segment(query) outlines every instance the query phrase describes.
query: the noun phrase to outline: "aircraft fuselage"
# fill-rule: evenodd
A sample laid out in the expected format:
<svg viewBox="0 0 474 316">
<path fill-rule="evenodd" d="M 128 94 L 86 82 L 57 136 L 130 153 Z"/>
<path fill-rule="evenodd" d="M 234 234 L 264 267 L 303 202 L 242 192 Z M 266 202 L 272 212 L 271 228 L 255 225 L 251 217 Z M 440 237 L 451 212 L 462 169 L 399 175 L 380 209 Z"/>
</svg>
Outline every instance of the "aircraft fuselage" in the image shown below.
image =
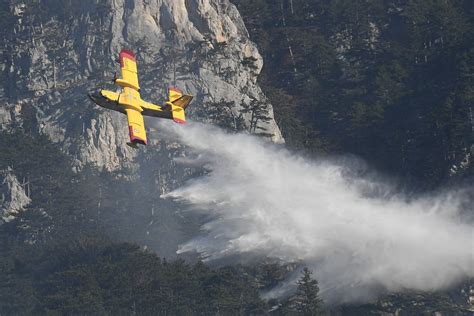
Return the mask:
<svg viewBox="0 0 474 316">
<path fill-rule="evenodd" d="M 116 111 L 126 115 L 126 110 L 127 106 L 113 100 L 111 100 L 101 94 L 99 89 L 99 91 L 95 93 L 89 93 L 88 96 L 93 102 L 102 107 L 107 109 Z M 159 117 L 162 118 L 173 119 L 172 112 L 168 109 L 166 109 L 171 107 L 166 103 L 166 107 L 162 111 L 158 111 L 154 110 L 152 111 L 145 108 L 141 110 L 141 114 L 145 116 Z"/>
</svg>

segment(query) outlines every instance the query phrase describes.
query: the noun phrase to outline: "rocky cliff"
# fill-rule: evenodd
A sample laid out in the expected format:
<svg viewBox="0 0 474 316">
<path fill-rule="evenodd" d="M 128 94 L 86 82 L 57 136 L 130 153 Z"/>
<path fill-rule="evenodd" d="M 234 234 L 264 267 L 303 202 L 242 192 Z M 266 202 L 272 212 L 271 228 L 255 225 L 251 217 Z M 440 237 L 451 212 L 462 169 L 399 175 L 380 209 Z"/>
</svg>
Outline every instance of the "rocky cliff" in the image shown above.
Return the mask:
<svg viewBox="0 0 474 316">
<path fill-rule="evenodd" d="M 177 212 L 177 206 L 160 199 L 160 195 L 174 188 L 189 175 L 190 171 L 176 165 L 172 158 L 185 155 L 185 148 L 172 140 L 165 140 L 160 133 L 149 132 L 150 145 L 137 151 L 126 146 L 128 135 L 125 115 L 107 111 L 93 104 L 87 97 L 87 93 L 102 88 L 113 89 L 112 79 L 119 68 L 116 59 L 121 48 L 131 48 L 137 56 L 140 83 L 144 99 L 160 104 L 164 100 L 169 86 L 176 86 L 196 96 L 188 109 L 187 119 L 216 124 L 229 129 L 258 134 L 280 144 L 283 139 L 273 117 L 273 110 L 257 83 L 257 78 L 262 67 L 262 58 L 251 41 L 237 9 L 227 0 L 168 0 L 46 1 L 11 1 L 0 3 L 2 47 L 0 101 L 0 131 L 8 133 L 24 132 L 31 135 L 45 136 L 71 158 L 73 171 L 80 177 L 84 170 L 96 169 L 105 174 L 74 186 L 90 192 L 85 196 L 76 190 L 73 203 L 80 205 L 79 200 L 93 201 L 81 215 L 70 215 L 57 197 L 61 192 L 42 190 L 39 184 L 32 186 L 31 209 L 35 209 L 35 189 L 39 196 L 53 196 L 54 212 L 44 208 L 47 216 L 41 230 L 48 231 L 62 228 L 54 224 L 58 217 L 69 216 L 73 221 L 96 214 L 89 222 L 110 228 L 121 238 L 148 246 L 168 256 L 174 254 L 177 244 L 185 239 L 192 225 Z M 10 204 L 22 207 L 3 207 L 2 217 L 10 220 L 29 200 L 14 193 L 15 186 L 8 185 L 2 192 L 13 198 Z M 48 157 L 43 157 L 35 163 L 40 165 L 48 161 Z M 252 112 L 257 107 L 261 116 L 257 120 Z M 154 120 L 149 120 L 146 127 L 153 129 Z M 10 170 L 11 177 L 15 177 L 14 170 Z M 44 178 L 39 169 L 35 172 Z M 160 242 L 164 237 L 168 242 Z"/>
<path fill-rule="evenodd" d="M 12 23 L 7 26 L 1 68 L 3 72 L 3 84 L 0 94 L 1 109 L 0 114 L 1 129 L 6 129 L 21 125 L 27 117 L 29 127 L 49 136 L 52 141 L 60 144 L 64 150 L 75 158 L 75 165 L 80 168 L 89 162 L 110 172 L 128 166 L 139 153 L 125 146 L 128 136 L 123 115 L 102 110 L 91 103 L 86 96 L 87 92 L 107 85 L 119 68 L 115 61 L 121 48 L 128 47 L 138 54 L 139 76 L 144 98 L 159 102 L 164 99 L 167 86 L 175 85 L 194 95 L 195 99 L 190 110 L 190 118 L 196 120 L 206 120 L 206 104 L 214 104 L 218 101 L 233 102 L 231 111 L 235 114 L 241 113 L 247 127 L 250 127 L 250 114 L 241 111 L 242 107 L 257 99 L 266 110 L 270 119 L 258 122 L 259 126 L 274 142 L 282 142 L 282 138 L 273 118 L 271 105 L 267 102 L 256 81 L 262 65 L 262 59 L 253 43 L 249 40 L 247 31 L 237 10 L 229 1 L 205 0 L 171 0 L 139 1 L 111 0 L 98 2 L 90 0 L 81 2 L 43 1 L 34 2 L 11 1 L 9 8 Z"/>
<path fill-rule="evenodd" d="M 0 171 L 0 225 L 3 223 L 8 222 L 15 218 L 15 215 L 24 210 L 25 208 L 31 201 L 27 194 L 25 191 L 25 187 L 28 184 L 22 185 L 15 176 L 11 168 L 6 168 L 8 169 Z"/>
</svg>

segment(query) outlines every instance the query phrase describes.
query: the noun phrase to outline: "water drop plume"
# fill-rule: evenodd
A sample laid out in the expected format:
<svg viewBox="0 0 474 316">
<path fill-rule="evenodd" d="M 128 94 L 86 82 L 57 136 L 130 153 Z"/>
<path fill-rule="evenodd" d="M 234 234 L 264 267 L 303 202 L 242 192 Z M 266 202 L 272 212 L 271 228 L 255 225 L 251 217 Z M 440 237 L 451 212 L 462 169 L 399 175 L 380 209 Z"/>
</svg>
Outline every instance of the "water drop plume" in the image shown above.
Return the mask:
<svg viewBox="0 0 474 316">
<path fill-rule="evenodd" d="M 382 290 L 397 291 L 406 289 L 423 290 L 435 290 L 445 288 L 466 277 L 474 276 L 473 255 L 473 224 L 462 222 L 459 215 L 464 196 L 461 191 L 411 198 L 396 193 L 387 183 L 368 177 L 354 175 L 355 164 L 349 161 L 336 163 L 328 160 L 311 161 L 258 138 L 241 134 L 228 134 L 216 128 L 196 123 L 184 127 L 161 124 L 160 130 L 188 146 L 209 171 L 206 175 L 190 180 L 183 186 L 167 194 L 166 197 L 182 201 L 189 205 L 190 210 L 207 213 L 210 219 L 203 227 L 202 234 L 181 245 L 178 252 L 196 251 L 206 260 L 251 256 L 273 257 L 285 262 L 299 262 L 311 268 L 319 281 L 323 297 L 328 300 L 347 301 L 364 300 L 372 297 Z M 270 297 L 284 293 L 285 287 L 266 294 Z"/>
</svg>

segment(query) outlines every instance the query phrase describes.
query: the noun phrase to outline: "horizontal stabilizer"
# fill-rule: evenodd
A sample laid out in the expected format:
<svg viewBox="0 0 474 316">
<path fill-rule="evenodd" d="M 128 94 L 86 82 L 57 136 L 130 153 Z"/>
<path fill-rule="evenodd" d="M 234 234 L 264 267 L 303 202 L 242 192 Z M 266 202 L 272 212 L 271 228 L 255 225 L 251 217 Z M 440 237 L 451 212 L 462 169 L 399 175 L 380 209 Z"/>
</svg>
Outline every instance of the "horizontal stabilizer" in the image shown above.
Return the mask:
<svg viewBox="0 0 474 316">
<path fill-rule="evenodd" d="M 169 99 L 167 103 L 171 108 L 172 116 L 174 121 L 178 123 L 185 123 L 185 110 L 193 98 L 191 95 L 183 94 L 181 90 L 170 86 L 169 91 Z"/>
<path fill-rule="evenodd" d="M 186 108 L 189 104 L 193 98 L 193 96 L 184 94 L 186 95 L 183 95 L 179 98 L 172 102 L 175 106 L 182 107 L 180 108 L 186 109 Z"/>
</svg>

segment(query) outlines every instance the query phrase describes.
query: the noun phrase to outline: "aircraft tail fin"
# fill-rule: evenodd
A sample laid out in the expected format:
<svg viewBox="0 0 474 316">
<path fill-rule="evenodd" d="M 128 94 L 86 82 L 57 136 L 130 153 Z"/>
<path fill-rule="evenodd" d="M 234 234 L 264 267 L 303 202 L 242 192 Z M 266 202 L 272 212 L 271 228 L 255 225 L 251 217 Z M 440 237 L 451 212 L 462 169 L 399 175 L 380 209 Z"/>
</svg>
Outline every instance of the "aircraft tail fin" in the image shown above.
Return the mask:
<svg viewBox="0 0 474 316">
<path fill-rule="evenodd" d="M 191 101 L 193 96 L 181 93 L 183 91 L 173 87 L 169 87 L 169 99 L 167 103 L 171 106 L 172 116 L 174 121 L 178 123 L 185 123 L 185 110 Z"/>
</svg>

